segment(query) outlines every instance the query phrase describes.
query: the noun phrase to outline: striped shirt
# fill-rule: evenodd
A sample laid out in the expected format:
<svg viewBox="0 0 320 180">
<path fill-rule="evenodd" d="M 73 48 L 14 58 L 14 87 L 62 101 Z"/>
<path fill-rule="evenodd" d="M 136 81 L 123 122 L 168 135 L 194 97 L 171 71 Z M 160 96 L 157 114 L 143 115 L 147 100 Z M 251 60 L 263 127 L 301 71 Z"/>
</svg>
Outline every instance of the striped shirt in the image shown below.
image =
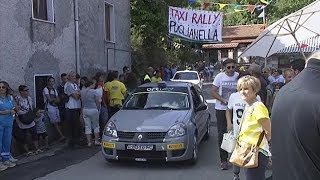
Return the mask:
<svg viewBox="0 0 320 180">
<path fill-rule="evenodd" d="M 40 117 L 36 117 L 35 119 L 37 134 L 45 133 L 46 131 L 46 127 L 44 121 L 44 115 L 41 113 Z"/>
</svg>

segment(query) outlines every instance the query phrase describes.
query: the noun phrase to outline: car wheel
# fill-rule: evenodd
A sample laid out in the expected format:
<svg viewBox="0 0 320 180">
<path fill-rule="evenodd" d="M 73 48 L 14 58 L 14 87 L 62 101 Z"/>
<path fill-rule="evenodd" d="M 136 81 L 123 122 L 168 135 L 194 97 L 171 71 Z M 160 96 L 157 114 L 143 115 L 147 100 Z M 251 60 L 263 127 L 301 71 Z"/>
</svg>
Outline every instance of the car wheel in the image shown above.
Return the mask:
<svg viewBox="0 0 320 180">
<path fill-rule="evenodd" d="M 194 134 L 194 138 L 193 149 L 192 157 L 189 161 L 189 162 L 191 165 L 195 165 L 197 163 L 198 159 L 198 147 L 197 140 L 197 136 L 198 135 Z"/>
<path fill-rule="evenodd" d="M 203 138 L 204 141 L 208 140 L 210 137 L 210 115 L 207 121 L 207 124 L 206 133 Z"/>
</svg>

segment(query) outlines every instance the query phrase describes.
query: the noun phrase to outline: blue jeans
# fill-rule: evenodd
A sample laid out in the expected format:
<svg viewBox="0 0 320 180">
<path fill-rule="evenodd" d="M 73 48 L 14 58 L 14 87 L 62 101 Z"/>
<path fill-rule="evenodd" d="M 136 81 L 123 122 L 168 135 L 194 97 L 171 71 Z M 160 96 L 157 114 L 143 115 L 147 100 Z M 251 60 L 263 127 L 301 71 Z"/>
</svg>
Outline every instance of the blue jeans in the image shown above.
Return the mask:
<svg viewBox="0 0 320 180">
<path fill-rule="evenodd" d="M 0 156 L 3 162 L 4 161 L 8 161 L 10 159 L 11 155 L 10 151 L 11 149 L 12 131 L 12 127 L 8 127 L 0 126 L 0 152 L 1 152 Z"/>
</svg>

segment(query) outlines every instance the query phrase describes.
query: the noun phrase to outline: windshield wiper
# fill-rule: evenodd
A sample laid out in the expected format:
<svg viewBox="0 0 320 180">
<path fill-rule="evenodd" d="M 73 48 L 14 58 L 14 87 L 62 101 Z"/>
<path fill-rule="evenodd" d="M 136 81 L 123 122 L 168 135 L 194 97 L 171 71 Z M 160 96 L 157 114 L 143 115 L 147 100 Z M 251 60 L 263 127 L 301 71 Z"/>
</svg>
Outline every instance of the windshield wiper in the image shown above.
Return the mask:
<svg viewBox="0 0 320 180">
<path fill-rule="evenodd" d="M 130 110 L 142 109 L 144 108 L 138 107 L 123 107 L 123 109 Z"/>
<path fill-rule="evenodd" d="M 157 109 L 170 110 L 178 110 L 178 108 L 174 108 L 165 106 L 152 106 L 154 107 L 149 107 L 144 109 Z"/>
</svg>

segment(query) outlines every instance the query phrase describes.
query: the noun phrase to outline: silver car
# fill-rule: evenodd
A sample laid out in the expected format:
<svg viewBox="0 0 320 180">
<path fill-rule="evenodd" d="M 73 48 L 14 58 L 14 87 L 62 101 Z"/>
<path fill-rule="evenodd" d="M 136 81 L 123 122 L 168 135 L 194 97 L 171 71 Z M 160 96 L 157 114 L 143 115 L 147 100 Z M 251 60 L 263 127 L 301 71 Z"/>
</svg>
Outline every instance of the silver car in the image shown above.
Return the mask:
<svg viewBox="0 0 320 180">
<path fill-rule="evenodd" d="M 198 145 L 202 139 L 208 139 L 210 131 L 209 125 L 210 119 L 210 114 L 204 97 L 199 87 L 190 83 L 178 82 L 161 82 L 159 83 L 150 83 L 142 85 L 132 94 L 128 97 L 121 110 L 119 111 L 110 119 L 105 128 L 102 139 L 102 151 L 103 155 L 107 161 L 123 160 L 146 161 L 152 160 L 175 161 L 182 161 L 187 160 L 194 164 L 198 161 Z"/>
</svg>

